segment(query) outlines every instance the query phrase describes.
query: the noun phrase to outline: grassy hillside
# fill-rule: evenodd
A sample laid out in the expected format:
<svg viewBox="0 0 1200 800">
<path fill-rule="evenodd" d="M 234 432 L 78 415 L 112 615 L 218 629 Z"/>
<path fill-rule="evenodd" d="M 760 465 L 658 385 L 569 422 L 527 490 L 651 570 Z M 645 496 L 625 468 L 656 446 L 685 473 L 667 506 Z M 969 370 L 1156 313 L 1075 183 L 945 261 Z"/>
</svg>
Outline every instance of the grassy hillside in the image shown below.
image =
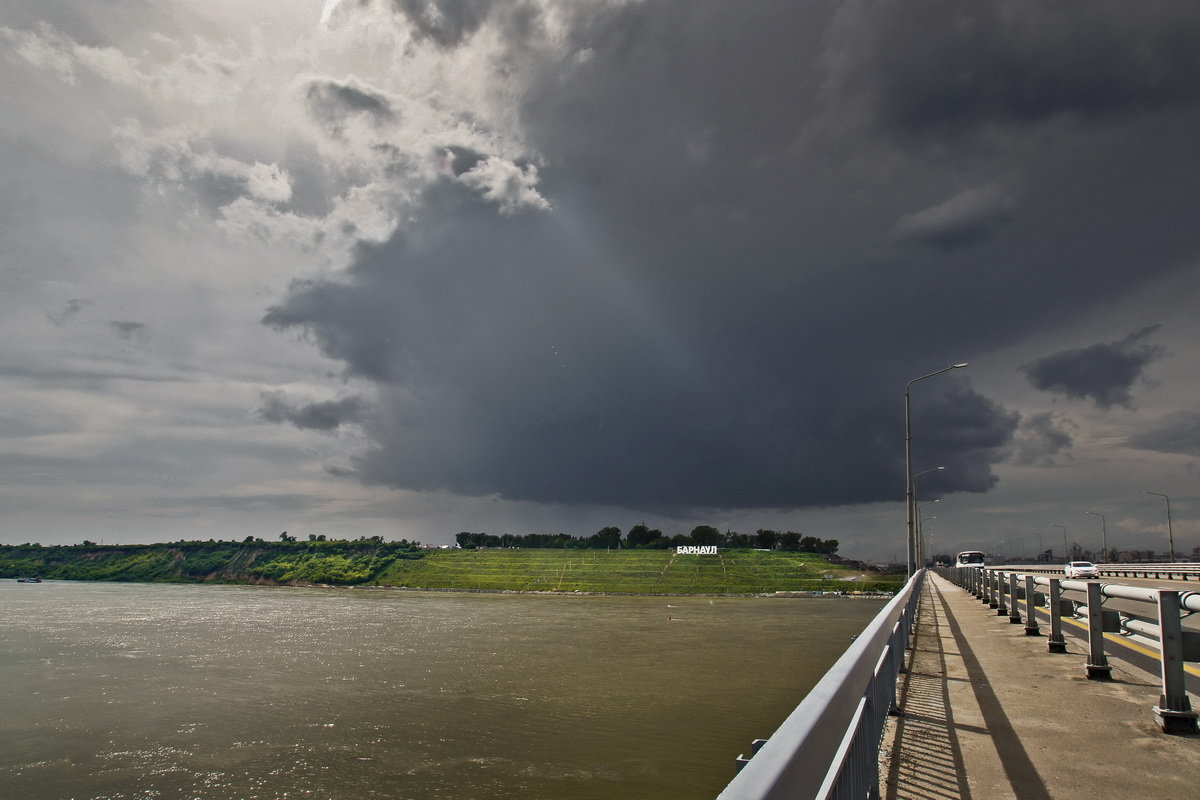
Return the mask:
<svg viewBox="0 0 1200 800">
<path fill-rule="evenodd" d="M 49 547 L 33 544 L 0 547 L 0 577 L 39 577 L 51 579 L 159 582 L 179 582 L 355 584 L 371 581 L 397 559 L 420 558 L 424 551 L 408 543 L 366 539 L 351 541 L 308 541 L 186 542 L 140 545 L 101 545 L 91 544 Z"/>
<path fill-rule="evenodd" d="M 756 593 L 781 591 L 895 589 L 899 584 L 894 579 L 829 563 L 824 556 L 809 553 L 747 550 L 722 550 L 718 556 L 680 555 L 661 550 L 615 550 L 493 549 L 433 551 L 417 561 L 395 561 L 372 581 L 386 585 L 429 588 L 576 592 L 687 593 Z"/>
</svg>

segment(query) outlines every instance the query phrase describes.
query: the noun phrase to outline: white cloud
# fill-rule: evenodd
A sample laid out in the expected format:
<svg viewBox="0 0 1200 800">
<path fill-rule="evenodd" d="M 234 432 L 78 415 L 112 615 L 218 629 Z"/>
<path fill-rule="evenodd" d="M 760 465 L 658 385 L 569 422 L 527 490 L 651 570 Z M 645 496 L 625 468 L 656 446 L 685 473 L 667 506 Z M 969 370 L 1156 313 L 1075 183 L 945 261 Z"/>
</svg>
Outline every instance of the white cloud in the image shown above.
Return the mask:
<svg viewBox="0 0 1200 800">
<path fill-rule="evenodd" d="M 285 203 L 292 198 L 292 186 L 287 171 L 276 164 L 250 163 L 217 153 L 210 146 L 196 145 L 188 129 L 178 126 L 160 129 L 152 134 L 145 132 L 138 120 L 130 120 L 113 130 L 114 142 L 122 165 L 136 175 L 152 180 L 180 185 L 180 189 L 200 178 L 209 177 L 229 179 L 254 199 L 273 204 Z"/>
<path fill-rule="evenodd" d="M 76 60 L 65 39 L 48 26 L 43 24 L 35 31 L 16 30 L 6 27 L 0 28 L 0 37 L 23 59 L 34 66 L 57 73 L 60 78 L 73 86 L 76 82 L 75 69 Z"/>
<path fill-rule="evenodd" d="M 502 214 L 514 214 L 525 209 L 545 211 L 550 209 L 550 203 L 537 191 L 538 173 L 535 165 L 529 164 L 523 168 L 505 159 L 492 157 L 482 161 L 472 169 L 459 176 L 458 180 L 463 184 L 480 193 L 483 198 L 496 204 Z"/>
</svg>

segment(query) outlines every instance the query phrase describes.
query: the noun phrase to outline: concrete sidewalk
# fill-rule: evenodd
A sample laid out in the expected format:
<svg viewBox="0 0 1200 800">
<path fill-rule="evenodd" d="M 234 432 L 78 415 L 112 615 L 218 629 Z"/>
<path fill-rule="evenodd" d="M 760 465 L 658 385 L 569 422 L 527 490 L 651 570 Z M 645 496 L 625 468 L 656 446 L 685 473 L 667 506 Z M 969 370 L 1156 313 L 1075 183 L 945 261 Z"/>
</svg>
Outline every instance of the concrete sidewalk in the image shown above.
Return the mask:
<svg viewBox="0 0 1200 800">
<path fill-rule="evenodd" d="M 1082 642 L 1067 636 L 1067 654 L 1048 654 L 1045 636 L 1025 637 L 1023 625 L 1014 625 L 962 589 L 931 573 L 923 591 L 909 674 L 901 676 L 900 703 L 903 714 L 892 722 L 884 739 L 883 795 L 890 800 L 967 800 L 1068 798 L 1158 800 L 1183 800 L 1200 797 L 1200 736 L 1174 736 L 1161 733 L 1151 710 L 1159 698 L 1159 679 L 1109 653 L 1113 681 L 1087 681 L 1084 670 L 1086 651 Z"/>
</svg>

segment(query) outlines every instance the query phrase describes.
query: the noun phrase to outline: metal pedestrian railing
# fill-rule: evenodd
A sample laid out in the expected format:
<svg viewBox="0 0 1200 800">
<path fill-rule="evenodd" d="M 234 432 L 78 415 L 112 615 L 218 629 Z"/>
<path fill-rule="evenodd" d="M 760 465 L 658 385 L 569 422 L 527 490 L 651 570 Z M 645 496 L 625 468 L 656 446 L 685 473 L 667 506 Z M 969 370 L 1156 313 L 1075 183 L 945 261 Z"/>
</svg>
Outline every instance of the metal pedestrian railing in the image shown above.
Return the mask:
<svg viewBox="0 0 1200 800">
<path fill-rule="evenodd" d="M 1200 593 L 1090 581 L 1070 580 L 1033 573 L 979 568 L 937 568 L 939 574 L 966 589 L 1002 616 L 1008 616 L 1010 623 L 1019 624 L 1024 620 L 1026 635 L 1039 636 L 1038 609 L 1044 607 L 1051 629 L 1046 648 L 1053 653 L 1067 652 L 1062 620 L 1075 619 L 1085 623 L 1088 655 L 1084 670 L 1089 679 L 1102 680 L 1112 677 L 1105 649 L 1105 633 L 1119 634 L 1158 652 L 1162 693 L 1153 711 L 1162 731 L 1170 733 L 1197 733 L 1197 713 L 1192 709 L 1185 683 L 1185 662 L 1200 661 L 1200 631 L 1184 630 L 1182 622 L 1187 616 L 1200 611 Z M 1112 598 L 1144 605 L 1146 614 L 1103 607 Z"/>
<path fill-rule="evenodd" d="M 879 798 L 879 750 L 887 716 L 898 712 L 895 696 L 897 677 L 902 671 L 926 571 L 918 571 L 866 628 L 768 740 L 756 740 L 752 758 L 739 757 L 740 771 L 721 793 L 717 800 L 829 800 Z"/>
</svg>

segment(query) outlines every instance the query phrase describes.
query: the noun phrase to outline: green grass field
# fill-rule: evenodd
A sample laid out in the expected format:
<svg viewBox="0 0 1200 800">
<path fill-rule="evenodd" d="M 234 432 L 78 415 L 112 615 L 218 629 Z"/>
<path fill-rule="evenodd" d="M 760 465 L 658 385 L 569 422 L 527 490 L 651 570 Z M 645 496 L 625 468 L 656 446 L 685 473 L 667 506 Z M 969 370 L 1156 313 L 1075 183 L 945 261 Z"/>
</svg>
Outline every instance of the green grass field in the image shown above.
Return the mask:
<svg viewBox="0 0 1200 800">
<path fill-rule="evenodd" d="M 395 562 L 374 580 L 380 584 L 418 588 L 582 592 L 665 593 L 727 593 L 744 594 L 783 591 L 848 591 L 898 588 L 897 580 L 828 563 L 822 556 L 807 553 L 728 550 L 716 555 L 675 555 L 669 550 L 629 550 L 487 549 L 432 551 L 420 560 Z"/>
</svg>

